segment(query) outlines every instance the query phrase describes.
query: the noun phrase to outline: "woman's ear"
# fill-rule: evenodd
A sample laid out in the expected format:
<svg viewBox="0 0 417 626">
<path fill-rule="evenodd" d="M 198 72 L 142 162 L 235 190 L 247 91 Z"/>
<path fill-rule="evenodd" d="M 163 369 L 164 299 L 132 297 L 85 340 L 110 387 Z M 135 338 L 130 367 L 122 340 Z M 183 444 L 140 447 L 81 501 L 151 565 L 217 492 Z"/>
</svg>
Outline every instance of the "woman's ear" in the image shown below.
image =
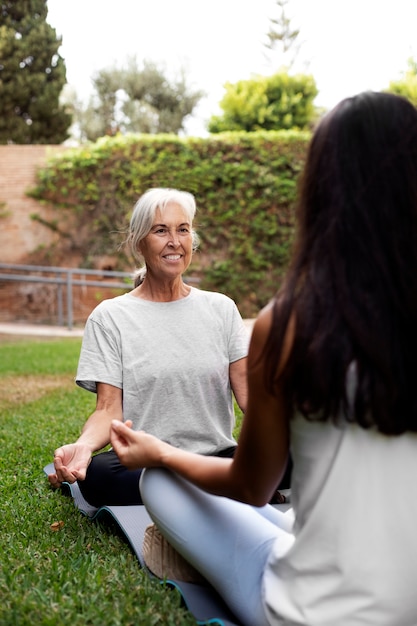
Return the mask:
<svg viewBox="0 0 417 626">
<path fill-rule="evenodd" d="M 147 240 L 146 236 L 141 239 L 141 240 L 137 242 L 136 247 L 137 254 L 143 259 L 145 258 L 147 247 Z"/>
</svg>

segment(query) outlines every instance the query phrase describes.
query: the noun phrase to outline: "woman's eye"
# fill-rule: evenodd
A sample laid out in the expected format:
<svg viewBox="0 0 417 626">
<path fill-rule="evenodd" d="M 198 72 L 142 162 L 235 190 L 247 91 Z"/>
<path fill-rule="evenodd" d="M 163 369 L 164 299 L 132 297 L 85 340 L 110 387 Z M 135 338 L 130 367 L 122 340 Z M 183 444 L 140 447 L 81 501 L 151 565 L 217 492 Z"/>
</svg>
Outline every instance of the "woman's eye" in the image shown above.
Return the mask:
<svg viewBox="0 0 417 626">
<path fill-rule="evenodd" d="M 165 234 L 169 232 L 169 229 L 165 227 L 161 227 L 154 229 L 152 232 L 155 234 Z M 191 230 L 187 227 L 182 227 L 177 229 L 178 234 L 188 234 Z"/>
</svg>

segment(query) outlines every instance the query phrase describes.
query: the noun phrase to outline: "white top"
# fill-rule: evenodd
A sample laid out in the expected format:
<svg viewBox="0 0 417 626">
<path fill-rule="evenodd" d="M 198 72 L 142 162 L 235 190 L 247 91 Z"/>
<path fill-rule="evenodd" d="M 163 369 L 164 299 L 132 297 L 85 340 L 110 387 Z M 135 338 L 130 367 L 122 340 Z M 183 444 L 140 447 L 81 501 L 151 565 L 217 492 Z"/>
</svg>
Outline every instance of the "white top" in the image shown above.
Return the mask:
<svg viewBox="0 0 417 626">
<path fill-rule="evenodd" d="M 322 626 L 416 626 L 417 619 L 417 434 L 407 434 L 397 437 L 390 437 L 351 424 L 338 428 L 329 423 L 310 422 L 298 416 L 291 421 L 291 443 L 294 466 L 291 495 L 295 516 L 293 545 L 284 555 L 277 539 L 268 563 L 264 578 L 264 600 L 271 624 Z"/>
<path fill-rule="evenodd" d="M 189 296 L 175 301 L 160 303 L 141 299 L 129 293 L 101 302 L 89 316 L 86 324 L 76 379 L 77 384 L 86 389 L 96 392 L 96 382 L 103 382 L 123 389 L 123 418 L 132 420 L 134 429 L 143 429 L 176 446 L 203 454 L 213 454 L 237 444 L 232 435 L 235 419 L 229 376 L 229 364 L 247 355 L 249 336 L 235 303 L 223 294 L 191 288 Z"/>
</svg>

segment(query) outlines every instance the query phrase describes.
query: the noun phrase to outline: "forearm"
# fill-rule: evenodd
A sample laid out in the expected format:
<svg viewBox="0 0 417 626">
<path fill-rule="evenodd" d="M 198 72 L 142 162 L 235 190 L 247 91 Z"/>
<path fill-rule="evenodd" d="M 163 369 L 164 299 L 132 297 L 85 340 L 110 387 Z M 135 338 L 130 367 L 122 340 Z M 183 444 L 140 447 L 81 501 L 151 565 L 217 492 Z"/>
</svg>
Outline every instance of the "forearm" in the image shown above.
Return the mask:
<svg viewBox="0 0 417 626">
<path fill-rule="evenodd" d="M 77 442 L 89 447 L 92 453 L 102 449 L 110 442 L 110 429 L 112 420 L 123 421 L 122 396 L 122 389 L 103 383 L 97 383 L 97 398 L 95 411 L 90 415 L 83 428 L 80 436 Z"/>
<path fill-rule="evenodd" d="M 163 444 L 161 448 L 160 465 L 180 475 L 202 489 L 217 495 L 232 497 L 239 499 L 238 491 L 231 481 L 232 474 L 231 473 L 232 459 L 201 455 L 189 452 L 173 447 L 168 444 Z"/>
<path fill-rule="evenodd" d="M 109 412 L 104 410 L 96 409 L 90 416 L 86 422 L 77 441 L 79 443 L 88 446 L 92 453 L 100 450 L 110 443 L 110 428 L 112 420 L 115 419 L 121 420 L 121 416 Z"/>
<path fill-rule="evenodd" d="M 254 470 L 242 457 L 238 460 L 234 459 L 204 456 L 177 449 L 170 446 L 162 451 L 160 465 L 180 475 L 202 489 L 214 495 L 226 497 L 256 506 L 262 506 L 268 503 L 274 490 L 276 489 L 277 481 L 272 481 L 271 485 L 262 483 L 254 475 Z M 247 480 L 251 475 L 255 480 Z"/>
</svg>

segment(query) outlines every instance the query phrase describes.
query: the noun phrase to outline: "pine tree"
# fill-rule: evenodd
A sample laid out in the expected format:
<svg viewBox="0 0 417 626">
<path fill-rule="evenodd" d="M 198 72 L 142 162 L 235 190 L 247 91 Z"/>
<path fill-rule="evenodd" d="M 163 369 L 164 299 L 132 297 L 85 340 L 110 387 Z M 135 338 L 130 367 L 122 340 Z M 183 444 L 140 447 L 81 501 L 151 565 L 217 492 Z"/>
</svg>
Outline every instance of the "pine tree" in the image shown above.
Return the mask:
<svg viewBox="0 0 417 626">
<path fill-rule="evenodd" d="M 270 18 L 270 28 L 267 34 L 267 43 L 264 44 L 269 52 L 278 51 L 278 58 L 281 57 L 281 68 L 286 67 L 291 70 L 297 56 L 301 45 L 298 41 L 300 33 L 299 29 L 292 29 L 291 20 L 288 16 L 285 10 L 289 0 L 275 0 L 278 13 L 277 18 Z"/>
<path fill-rule="evenodd" d="M 47 0 L 2 0 L 0 4 L 0 144 L 14 143 L 19 144 L 60 144 L 68 137 L 67 131 L 71 123 L 71 117 L 60 104 L 59 97 L 66 80 L 66 70 L 63 58 L 57 53 L 62 41 L 56 35 L 56 31 L 47 22 Z"/>
</svg>

